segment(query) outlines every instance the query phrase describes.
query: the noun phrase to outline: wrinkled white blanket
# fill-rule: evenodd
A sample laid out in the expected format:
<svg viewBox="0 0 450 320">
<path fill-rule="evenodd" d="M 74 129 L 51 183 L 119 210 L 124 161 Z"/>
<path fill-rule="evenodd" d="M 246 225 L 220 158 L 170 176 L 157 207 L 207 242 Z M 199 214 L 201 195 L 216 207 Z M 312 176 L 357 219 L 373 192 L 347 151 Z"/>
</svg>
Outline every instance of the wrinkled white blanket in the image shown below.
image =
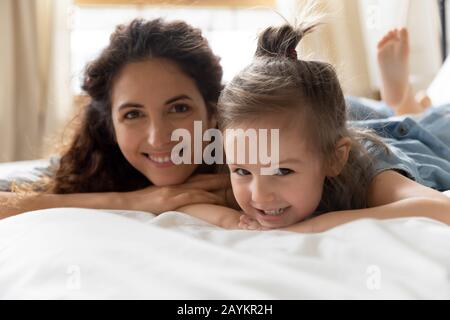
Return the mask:
<svg viewBox="0 0 450 320">
<path fill-rule="evenodd" d="M 429 298 L 450 299 L 450 228 L 438 222 L 423 218 L 396 219 L 381 221 L 366 219 L 353 222 L 319 234 L 301 234 L 279 231 L 227 231 L 177 212 L 168 212 L 156 217 L 152 214 L 136 212 L 112 212 L 79 208 L 42 210 L 0 220 L 0 299 L 18 298 L 59 299 L 137 298 L 142 299 L 312 299 L 321 298 L 368 299 Z"/>
</svg>

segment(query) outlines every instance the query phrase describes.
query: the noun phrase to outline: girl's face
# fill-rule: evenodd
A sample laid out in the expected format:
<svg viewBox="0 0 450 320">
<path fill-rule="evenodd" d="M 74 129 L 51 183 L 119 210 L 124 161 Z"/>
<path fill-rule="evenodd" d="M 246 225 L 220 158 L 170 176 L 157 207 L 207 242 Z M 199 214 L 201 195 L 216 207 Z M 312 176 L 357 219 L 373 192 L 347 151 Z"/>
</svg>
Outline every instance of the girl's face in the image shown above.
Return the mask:
<svg viewBox="0 0 450 320">
<path fill-rule="evenodd" d="M 271 228 L 278 228 L 294 224 L 303 220 L 312 214 L 317 208 L 322 196 L 323 185 L 326 175 L 322 167 L 322 162 L 313 152 L 308 149 L 306 142 L 302 137 L 301 130 L 292 125 L 288 126 L 288 120 L 278 119 L 262 119 L 248 127 L 238 126 L 245 130 L 250 128 L 259 129 L 279 129 L 279 169 L 274 171 L 272 175 L 261 175 L 261 168 L 270 165 L 260 165 L 259 158 L 257 164 L 242 165 L 238 164 L 229 164 L 233 192 L 237 201 L 244 212 L 251 217 L 255 219 L 263 226 Z M 233 146 L 229 142 L 229 138 L 225 137 L 225 154 L 231 154 Z M 246 162 L 248 163 L 249 146 L 246 142 Z M 271 150 L 269 146 L 266 150 Z"/>
<path fill-rule="evenodd" d="M 192 164 L 186 164 L 176 165 L 170 160 L 172 148 L 180 142 L 171 140 L 172 131 L 179 128 L 187 129 L 194 138 L 194 121 L 202 121 L 203 131 L 215 126 L 215 119 L 209 118 L 204 100 L 196 85 L 194 80 L 181 71 L 175 63 L 166 59 L 152 59 L 146 61 L 127 64 L 118 75 L 114 82 L 111 95 L 113 124 L 118 145 L 128 162 L 150 180 L 154 185 L 159 186 L 173 185 L 183 183 L 193 173 L 198 165 Z"/>
</svg>

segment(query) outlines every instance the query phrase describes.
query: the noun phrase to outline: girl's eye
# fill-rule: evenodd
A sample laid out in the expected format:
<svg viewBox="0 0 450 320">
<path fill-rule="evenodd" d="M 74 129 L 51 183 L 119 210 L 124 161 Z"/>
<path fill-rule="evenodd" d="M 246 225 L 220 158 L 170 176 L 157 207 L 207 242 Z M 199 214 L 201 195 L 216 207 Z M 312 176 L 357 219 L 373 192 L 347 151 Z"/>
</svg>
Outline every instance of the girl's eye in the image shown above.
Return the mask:
<svg viewBox="0 0 450 320">
<path fill-rule="evenodd" d="M 184 104 L 176 104 L 169 109 L 169 113 L 181 113 L 186 112 L 191 108 L 188 105 Z"/>
<path fill-rule="evenodd" d="M 129 120 L 131 120 L 139 117 L 140 115 L 141 117 L 141 113 L 138 111 L 134 110 L 129 112 L 124 115 L 124 119 Z"/>
<path fill-rule="evenodd" d="M 285 176 L 293 172 L 293 170 L 285 168 L 278 168 L 275 174 L 275 175 L 280 176 Z"/>
<path fill-rule="evenodd" d="M 245 176 L 250 174 L 251 173 L 247 170 L 240 168 L 236 169 L 233 172 L 239 175 L 240 176 Z"/>
</svg>

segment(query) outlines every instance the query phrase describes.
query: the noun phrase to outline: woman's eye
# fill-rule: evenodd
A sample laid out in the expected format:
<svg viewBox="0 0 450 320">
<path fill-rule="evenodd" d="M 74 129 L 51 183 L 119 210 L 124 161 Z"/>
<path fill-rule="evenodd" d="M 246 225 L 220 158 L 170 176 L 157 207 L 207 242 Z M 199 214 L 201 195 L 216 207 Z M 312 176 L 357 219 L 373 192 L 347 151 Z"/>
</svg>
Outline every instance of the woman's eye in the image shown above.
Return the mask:
<svg viewBox="0 0 450 320">
<path fill-rule="evenodd" d="M 142 114 L 138 111 L 131 111 L 129 112 L 124 115 L 124 119 L 130 120 L 133 119 L 137 118 Z"/>
<path fill-rule="evenodd" d="M 285 176 L 293 172 L 293 170 L 285 168 L 278 168 L 276 171 L 275 175 L 280 176 Z"/>
<path fill-rule="evenodd" d="M 181 113 L 186 112 L 191 108 L 188 105 L 184 104 L 177 104 L 175 105 L 174 105 L 170 108 L 169 113 Z"/>
<path fill-rule="evenodd" d="M 249 171 L 241 168 L 237 168 L 239 169 L 234 169 L 236 170 L 232 171 L 240 176 L 242 176 L 249 175 L 250 173 Z"/>
</svg>

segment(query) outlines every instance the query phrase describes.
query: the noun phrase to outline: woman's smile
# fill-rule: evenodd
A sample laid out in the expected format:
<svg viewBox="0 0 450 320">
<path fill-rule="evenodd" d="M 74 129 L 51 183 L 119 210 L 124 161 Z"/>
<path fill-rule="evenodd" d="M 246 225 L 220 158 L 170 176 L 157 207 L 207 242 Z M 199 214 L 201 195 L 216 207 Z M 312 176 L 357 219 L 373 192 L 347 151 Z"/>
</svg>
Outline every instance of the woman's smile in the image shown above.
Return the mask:
<svg viewBox="0 0 450 320">
<path fill-rule="evenodd" d="M 164 168 L 171 167 L 175 165 L 172 161 L 171 158 L 171 153 L 167 153 L 159 155 L 150 154 L 146 153 L 141 154 L 154 166 L 160 168 Z"/>
</svg>

